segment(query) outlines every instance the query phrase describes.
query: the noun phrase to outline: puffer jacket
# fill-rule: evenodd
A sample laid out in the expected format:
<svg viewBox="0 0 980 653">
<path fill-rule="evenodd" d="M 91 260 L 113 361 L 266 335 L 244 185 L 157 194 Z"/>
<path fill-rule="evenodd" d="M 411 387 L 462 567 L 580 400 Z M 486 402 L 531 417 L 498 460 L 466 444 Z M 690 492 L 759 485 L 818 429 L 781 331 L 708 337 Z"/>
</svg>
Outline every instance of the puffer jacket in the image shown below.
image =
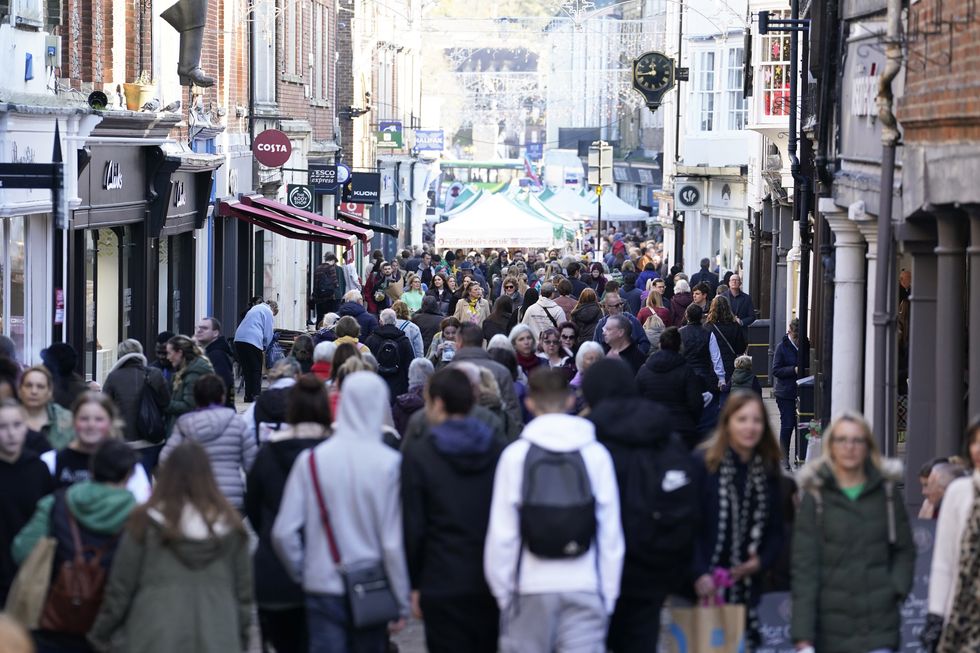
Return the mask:
<svg viewBox="0 0 980 653">
<path fill-rule="evenodd" d="M 138 419 L 141 399 L 144 389 L 147 388 L 162 414 L 170 402 L 170 388 L 159 369 L 147 367 L 147 361 L 143 354 L 131 353 L 125 355 L 118 360 L 110 372 L 103 387 L 103 393 L 113 399 L 125 424 L 123 432 L 126 441 L 132 442 L 144 438 L 138 429 Z"/>
<path fill-rule="evenodd" d="M 234 409 L 218 406 L 212 406 L 185 414 L 177 420 L 172 433 L 162 451 L 160 457 L 161 464 L 166 460 L 172 450 L 186 440 L 194 440 L 202 446 L 208 455 L 219 489 L 234 507 L 241 509 L 244 504 L 244 489 L 241 471 L 249 472 L 257 454 L 255 439 L 249 436 L 246 424 Z"/>
<path fill-rule="evenodd" d="M 868 461 L 865 471 L 867 480 L 858 498 L 852 501 L 842 492 L 830 467 L 821 461 L 807 465 L 798 476 L 803 498 L 795 524 L 792 553 L 792 594 L 793 608 L 791 634 L 793 641 L 809 641 L 822 653 L 847 653 L 885 649 L 897 651 L 900 641 L 900 608 L 912 586 L 916 551 L 902 497 L 895 484 L 902 476 L 902 464 L 895 460 L 884 460 L 880 470 Z"/>
</svg>

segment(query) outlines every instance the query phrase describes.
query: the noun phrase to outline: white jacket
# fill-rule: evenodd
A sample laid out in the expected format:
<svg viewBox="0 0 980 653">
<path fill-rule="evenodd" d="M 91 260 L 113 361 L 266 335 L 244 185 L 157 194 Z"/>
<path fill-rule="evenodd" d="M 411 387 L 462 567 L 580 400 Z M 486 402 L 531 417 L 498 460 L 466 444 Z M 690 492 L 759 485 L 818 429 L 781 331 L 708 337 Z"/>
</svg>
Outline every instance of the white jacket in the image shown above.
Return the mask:
<svg viewBox="0 0 980 653">
<path fill-rule="evenodd" d="M 951 611 L 957 584 L 960 564 L 961 543 L 968 524 L 974 500 L 974 483 L 980 483 L 980 471 L 975 471 L 971 477 L 956 479 L 948 486 L 941 502 L 935 538 L 929 583 L 928 604 L 928 613 L 942 615 L 946 621 Z"/>
<path fill-rule="evenodd" d="M 522 323 L 530 327 L 537 341 L 541 332 L 550 328 L 555 328 L 567 319 L 563 310 L 554 300 L 544 297 L 540 297 L 538 301 L 530 306 L 526 311 L 522 320 Z M 547 316 L 550 315 L 551 319 Z"/>
<path fill-rule="evenodd" d="M 582 592 L 601 592 L 608 613 L 612 614 L 619 592 L 625 547 L 620 518 L 618 487 L 610 453 L 596 441 L 593 424 L 583 418 L 560 414 L 538 416 L 524 428 L 520 438 L 503 451 L 496 470 L 490 516 L 484 554 L 484 569 L 487 582 L 501 609 L 506 611 L 515 595 Z M 518 588 L 514 587 L 516 566 L 521 542 L 519 520 L 525 459 L 531 443 L 551 451 L 581 451 L 596 502 L 598 565 L 595 545 L 582 557 L 566 559 L 545 559 L 536 556 L 524 547 Z"/>
</svg>

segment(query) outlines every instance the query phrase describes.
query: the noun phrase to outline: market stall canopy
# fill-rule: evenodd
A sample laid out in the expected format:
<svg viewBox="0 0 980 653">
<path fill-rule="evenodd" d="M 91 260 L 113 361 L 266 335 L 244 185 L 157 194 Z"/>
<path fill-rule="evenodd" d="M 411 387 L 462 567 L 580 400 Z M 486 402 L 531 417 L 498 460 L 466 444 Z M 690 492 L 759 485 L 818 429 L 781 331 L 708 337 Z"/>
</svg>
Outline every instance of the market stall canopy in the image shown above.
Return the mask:
<svg viewBox="0 0 980 653">
<path fill-rule="evenodd" d="M 542 192 L 542 201 L 546 207 L 558 214 L 573 220 L 582 221 L 596 218 L 596 206 L 577 192 L 569 188 L 563 187 L 546 196 Z M 605 201 L 603 207 L 605 210 Z"/>
<path fill-rule="evenodd" d="M 536 218 L 502 194 L 484 193 L 465 210 L 458 213 L 454 211 L 452 218 L 435 226 L 435 245 L 439 250 L 457 248 L 480 248 L 484 247 L 509 248 L 550 247 L 556 242 L 554 226 L 545 220 Z"/>
<path fill-rule="evenodd" d="M 602 221 L 638 221 L 650 219 L 650 214 L 645 211 L 632 207 L 612 192 L 607 190 L 602 196 Z M 597 198 L 594 194 L 592 197 L 593 212 L 592 217 L 596 217 Z"/>
</svg>

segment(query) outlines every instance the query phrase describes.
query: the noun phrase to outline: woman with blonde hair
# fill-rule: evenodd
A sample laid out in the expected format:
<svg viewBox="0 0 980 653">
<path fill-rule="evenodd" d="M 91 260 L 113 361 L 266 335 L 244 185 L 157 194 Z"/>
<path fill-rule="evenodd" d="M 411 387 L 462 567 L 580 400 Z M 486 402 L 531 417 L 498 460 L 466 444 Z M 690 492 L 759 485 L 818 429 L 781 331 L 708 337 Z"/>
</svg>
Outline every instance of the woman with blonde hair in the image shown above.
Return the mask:
<svg viewBox="0 0 980 653">
<path fill-rule="evenodd" d="M 26 368 L 20 378 L 17 394 L 28 415 L 27 426 L 31 432 L 38 433 L 49 446 L 45 448 L 64 449 L 74 437 L 71 412 L 54 402 L 54 380 L 49 370 L 42 365 Z"/>
<path fill-rule="evenodd" d="M 166 342 L 167 357 L 175 371 L 171 385 L 171 399 L 165 411 L 168 420 L 167 429 L 168 434 L 172 431 L 174 423 L 182 415 L 192 411 L 196 408 L 193 392 L 193 387 L 198 378 L 206 374 L 213 374 L 214 370 L 210 362 L 195 342 L 186 336 L 176 335 Z"/>
<path fill-rule="evenodd" d="M 807 465 L 798 476 L 803 498 L 795 523 L 792 554 L 792 592 L 793 608 L 791 636 L 798 650 L 831 653 L 887 653 L 899 650 L 901 621 L 900 608 L 912 586 L 916 551 L 902 497 L 896 485 L 903 475 L 900 461 L 882 459 L 867 421 L 859 413 L 845 412 L 832 421 L 824 433 L 825 450 L 821 458 Z M 949 651 L 978 650 L 970 647 L 957 647 Z"/>
<path fill-rule="evenodd" d="M 748 642 L 758 646 L 760 638 L 757 608 L 761 598 L 763 573 L 776 562 L 784 543 L 780 497 L 779 444 L 772 430 L 762 398 L 754 394 L 740 393 L 730 397 L 721 414 L 716 432 L 701 448 L 697 455 L 703 469 L 701 476 L 701 522 L 693 553 L 693 564 L 696 594 L 704 601 L 721 597 L 725 603 L 746 605 L 747 617 L 746 634 Z M 723 578 L 731 582 L 720 583 Z"/>
</svg>

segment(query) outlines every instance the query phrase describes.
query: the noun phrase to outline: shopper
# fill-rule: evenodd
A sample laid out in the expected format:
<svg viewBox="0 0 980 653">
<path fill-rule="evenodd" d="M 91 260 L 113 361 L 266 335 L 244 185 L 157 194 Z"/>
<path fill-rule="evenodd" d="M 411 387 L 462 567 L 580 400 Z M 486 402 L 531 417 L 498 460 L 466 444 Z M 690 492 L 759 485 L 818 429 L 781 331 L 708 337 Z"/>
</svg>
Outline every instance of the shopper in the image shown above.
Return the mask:
<svg viewBox="0 0 980 653">
<path fill-rule="evenodd" d="M 318 493 L 325 506 L 340 561 L 381 560 L 402 619 L 409 615 L 409 583 L 404 553 L 400 497 L 400 455 L 382 442 L 382 414 L 377 407 L 388 403 L 388 388 L 381 378 L 371 372 L 355 372 L 345 379 L 333 435 L 307 455 L 300 456 L 290 472 L 272 534 L 273 544 L 292 580 L 302 584 L 305 593 L 311 653 L 342 653 L 348 651 L 385 653 L 388 630 L 383 626 L 355 629 L 347 607 L 343 580 L 331 552 L 318 504 Z M 393 624 L 395 631 L 405 625 L 402 620 Z M 318 483 L 314 487 L 314 469 Z"/>
<path fill-rule="evenodd" d="M 331 415 L 325 386 L 315 376 L 303 374 L 289 390 L 286 411 L 287 428 L 281 430 L 261 448 L 248 475 L 245 508 L 250 524 L 259 537 L 253 560 L 255 592 L 260 629 L 264 643 L 271 644 L 277 653 L 306 653 L 308 646 L 305 603 L 302 587 L 290 577 L 275 553 L 272 543 L 272 526 L 279 512 L 286 480 L 296 460 L 305 452 L 321 443 L 330 433 Z"/>
<path fill-rule="evenodd" d="M 265 351 L 272 343 L 274 334 L 273 321 L 279 306 L 274 302 L 260 302 L 249 309 L 235 332 L 235 347 L 245 384 L 244 402 L 252 403 L 261 390 L 262 371 Z"/>
<path fill-rule="evenodd" d="M 166 409 L 167 425 L 168 434 L 173 431 L 173 426 L 179 417 L 193 410 L 196 406 L 194 399 L 194 385 L 199 378 L 206 374 L 213 374 L 213 368 L 201 349 L 189 338 L 179 335 L 174 337 L 167 343 L 168 357 L 176 372 L 172 379 L 171 399 Z"/>
<path fill-rule="evenodd" d="M 26 369 L 21 376 L 18 388 L 18 395 L 28 414 L 27 423 L 29 429 L 45 442 L 46 448 L 63 449 L 74 437 L 72 413 L 55 402 L 53 398 L 53 377 L 45 366 L 34 366 Z"/>
<path fill-rule="evenodd" d="M 124 440 L 139 445 L 142 440 L 146 445 L 155 444 L 146 441 L 149 434 L 142 432 L 139 418 L 144 394 L 148 394 L 150 399 L 157 407 L 161 419 L 170 401 L 170 386 L 159 370 L 147 366 L 142 346 L 136 339 L 125 339 L 117 348 L 118 357 L 103 386 L 103 392 L 116 404 L 123 422 Z"/>
<path fill-rule="evenodd" d="M 235 399 L 235 386 L 234 369 L 235 355 L 228 340 L 224 335 L 220 321 L 213 317 L 203 317 L 196 326 L 194 340 L 201 346 L 212 365 L 216 374 L 222 379 L 228 391 L 226 401 L 227 407 L 234 407 Z"/>
<path fill-rule="evenodd" d="M 119 544 L 106 588 L 102 608 L 88 638 L 101 651 L 121 633 L 127 650 L 143 653 L 226 653 L 248 649 L 252 606 L 252 582 L 246 531 L 238 514 L 219 491 L 205 451 L 196 442 L 186 442 L 177 447 L 162 466 L 150 502 L 136 510 Z"/>
<path fill-rule="evenodd" d="M 504 445 L 485 424 L 470 415 L 475 399 L 471 384 L 461 371 L 451 366 L 433 375 L 425 389 L 428 427 L 426 435 L 404 452 L 401 480 L 406 554 L 412 587 L 413 615 L 424 620 L 427 646 L 430 653 L 482 652 L 496 653 L 499 611 L 483 577 L 482 563 L 496 463 Z"/>
<path fill-rule="evenodd" d="M 502 613 L 500 648 L 504 653 L 550 653 L 554 651 L 603 651 L 608 620 L 618 598 L 625 545 L 619 515 L 619 499 L 614 468 L 609 452 L 596 441 L 593 425 L 584 419 L 566 414 L 573 402 L 565 375 L 560 370 L 544 369 L 531 374 L 527 402 L 535 416 L 516 441 L 503 451 L 496 471 L 484 557 L 484 575 Z M 568 473 L 551 475 L 553 485 L 545 485 L 544 461 L 552 461 Z M 563 504 L 573 503 L 576 510 L 559 509 L 547 499 L 548 494 L 562 496 Z M 572 482 L 557 484 L 559 478 Z"/>
</svg>

